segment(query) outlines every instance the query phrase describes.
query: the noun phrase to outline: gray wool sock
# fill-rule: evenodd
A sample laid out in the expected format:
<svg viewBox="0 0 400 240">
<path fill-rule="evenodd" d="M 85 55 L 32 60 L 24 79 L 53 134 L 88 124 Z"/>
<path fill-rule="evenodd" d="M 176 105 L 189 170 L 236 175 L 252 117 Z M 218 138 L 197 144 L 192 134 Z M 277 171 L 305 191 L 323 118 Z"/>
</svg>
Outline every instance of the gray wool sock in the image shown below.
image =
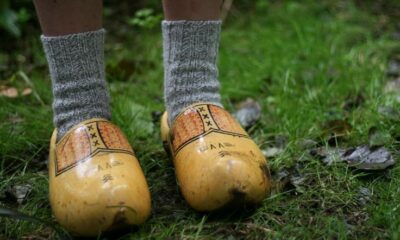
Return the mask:
<svg viewBox="0 0 400 240">
<path fill-rule="evenodd" d="M 54 124 L 58 129 L 58 140 L 72 127 L 82 121 L 92 118 L 102 118 L 111 119 L 111 114 L 109 101 L 109 94 L 106 85 L 103 60 L 104 58 L 104 46 L 105 29 L 94 31 L 54 37 L 41 36 L 42 42 L 48 63 L 52 84 L 54 101 L 53 99 Z"/>
<path fill-rule="evenodd" d="M 171 124 L 175 118 L 185 107 L 198 102 L 210 102 L 222 106 L 220 102 L 218 73 L 216 64 L 216 60 L 218 52 L 221 21 L 162 21 L 164 53 L 164 91 L 166 107 L 169 114 L 169 124 Z"/>
</svg>

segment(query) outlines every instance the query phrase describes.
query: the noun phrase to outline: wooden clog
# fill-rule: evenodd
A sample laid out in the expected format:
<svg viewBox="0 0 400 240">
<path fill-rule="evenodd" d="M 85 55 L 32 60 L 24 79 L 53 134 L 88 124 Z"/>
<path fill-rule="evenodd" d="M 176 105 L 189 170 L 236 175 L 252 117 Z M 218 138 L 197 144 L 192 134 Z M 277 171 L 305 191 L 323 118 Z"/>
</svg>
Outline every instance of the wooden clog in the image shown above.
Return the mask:
<svg viewBox="0 0 400 240">
<path fill-rule="evenodd" d="M 73 234 L 81 236 L 95 236 L 102 232 L 128 226 L 142 224 L 150 215 L 151 203 L 149 189 L 141 168 L 128 141 L 118 127 L 105 119 L 90 119 L 77 125 L 70 130 L 56 144 L 57 131 L 55 130 L 51 139 L 49 159 L 49 187 L 50 201 L 53 213 L 59 223 Z"/>
<path fill-rule="evenodd" d="M 169 149 L 175 168 L 176 175 L 182 194 L 191 207 L 199 211 L 212 211 L 238 204 L 258 204 L 265 198 L 271 188 L 270 176 L 266 160 L 259 148 L 244 130 L 228 112 L 219 106 L 207 103 L 199 103 L 188 107 L 177 116 L 170 129 L 167 122 L 167 112 L 163 116 L 161 122 L 161 136 L 165 144 Z"/>
</svg>

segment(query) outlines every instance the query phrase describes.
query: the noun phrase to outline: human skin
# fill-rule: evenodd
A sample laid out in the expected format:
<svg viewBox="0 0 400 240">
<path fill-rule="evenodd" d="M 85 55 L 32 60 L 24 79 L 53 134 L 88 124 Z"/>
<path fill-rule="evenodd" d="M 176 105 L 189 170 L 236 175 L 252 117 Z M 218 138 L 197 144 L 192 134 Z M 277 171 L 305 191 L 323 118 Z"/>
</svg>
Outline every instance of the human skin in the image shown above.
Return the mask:
<svg viewBox="0 0 400 240">
<path fill-rule="evenodd" d="M 221 12 L 221 8 L 222 0 L 162 0 L 163 4 L 165 19 L 170 21 L 179 20 L 199 21 L 204 20 L 219 20 Z"/>
<path fill-rule="evenodd" d="M 102 28 L 102 18 L 103 0 L 33 0 L 42 31 L 45 36 L 58 36 L 97 30 Z M 222 0 L 162 0 L 166 20 L 189 20 L 193 21 L 208 20 L 218 20 L 220 17 Z"/>
<path fill-rule="evenodd" d="M 42 32 L 45 36 L 59 36 L 90 31 L 94 31 L 102 28 L 102 18 L 103 0 L 33 0 L 39 20 Z"/>
</svg>

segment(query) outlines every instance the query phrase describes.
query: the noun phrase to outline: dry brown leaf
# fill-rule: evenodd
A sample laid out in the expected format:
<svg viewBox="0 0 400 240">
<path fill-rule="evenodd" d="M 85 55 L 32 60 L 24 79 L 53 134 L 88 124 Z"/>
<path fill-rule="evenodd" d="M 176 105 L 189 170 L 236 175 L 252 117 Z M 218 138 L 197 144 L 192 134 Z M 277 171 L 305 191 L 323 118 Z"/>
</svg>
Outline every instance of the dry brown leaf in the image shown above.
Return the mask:
<svg viewBox="0 0 400 240">
<path fill-rule="evenodd" d="M 22 92 L 22 96 L 26 96 L 31 94 L 32 93 L 32 89 L 30 88 L 25 88 Z"/>
<path fill-rule="evenodd" d="M 337 120 L 332 120 L 325 123 L 323 127 L 324 133 L 325 135 L 335 137 L 341 137 L 349 135 L 352 129 L 352 127 L 346 120 L 336 119 Z"/>
<path fill-rule="evenodd" d="M 10 87 L 2 85 L 0 87 L 0 96 L 8 97 L 9 98 L 13 98 L 18 97 L 18 92 L 16 88 L 14 87 Z"/>
</svg>

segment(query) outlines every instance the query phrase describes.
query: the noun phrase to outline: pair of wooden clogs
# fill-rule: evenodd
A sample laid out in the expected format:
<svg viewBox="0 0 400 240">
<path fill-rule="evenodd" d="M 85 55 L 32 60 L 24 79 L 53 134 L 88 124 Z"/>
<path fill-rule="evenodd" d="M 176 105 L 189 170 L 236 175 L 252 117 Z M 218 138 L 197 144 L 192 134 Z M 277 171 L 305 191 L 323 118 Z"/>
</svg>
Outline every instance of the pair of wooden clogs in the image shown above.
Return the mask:
<svg viewBox="0 0 400 240">
<path fill-rule="evenodd" d="M 57 131 L 53 133 L 50 148 L 49 176 L 50 200 L 53 212 L 59 223 L 73 234 L 84 236 L 93 236 L 105 231 L 132 225 L 140 225 L 149 217 L 151 209 L 151 197 L 143 172 L 128 141 L 118 127 L 105 119 L 90 119 L 75 126 L 56 143 Z M 182 193 L 190 206 L 199 211 L 213 211 L 233 204 L 260 203 L 270 189 L 270 178 L 266 160 L 257 146 L 248 135 L 226 110 L 213 104 L 199 103 L 187 108 L 177 116 L 170 129 L 168 125 L 166 112 L 162 117 L 161 126 L 162 139 L 168 148 L 172 157 L 178 182 Z"/>
</svg>

